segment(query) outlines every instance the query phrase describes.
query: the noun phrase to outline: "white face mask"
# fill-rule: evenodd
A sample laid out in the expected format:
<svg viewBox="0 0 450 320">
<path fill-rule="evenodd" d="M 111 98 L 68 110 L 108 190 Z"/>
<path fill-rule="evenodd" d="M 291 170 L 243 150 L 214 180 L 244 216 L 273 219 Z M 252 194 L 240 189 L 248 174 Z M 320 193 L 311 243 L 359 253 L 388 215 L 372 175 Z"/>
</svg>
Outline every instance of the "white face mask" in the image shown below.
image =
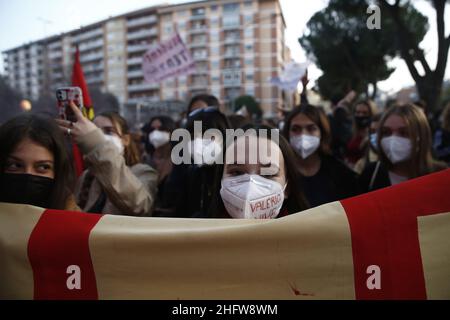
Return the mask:
<svg viewBox="0 0 450 320">
<path fill-rule="evenodd" d="M 222 180 L 220 194 L 226 209 L 230 216 L 234 218 L 259 219 L 268 219 L 277 217 L 283 204 L 284 198 L 284 191 L 285 187 L 282 187 L 280 183 L 270 180 L 258 175 L 251 175 L 245 174 L 238 176 L 225 178 Z"/>
<path fill-rule="evenodd" d="M 412 144 L 410 139 L 402 137 L 395 136 L 392 136 L 381 139 L 381 145 L 383 150 L 388 158 L 393 164 L 408 160 L 410 159 L 412 152 Z"/>
<path fill-rule="evenodd" d="M 104 137 L 105 135 L 106 140 L 112 143 L 116 148 L 119 152 L 121 154 L 123 154 L 124 150 L 124 147 L 121 139 L 118 137 L 114 135 L 109 135 L 105 134 Z"/>
<path fill-rule="evenodd" d="M 155 130 L 148 135 L 148 137 L 150 142 L 156 149 L 166 144 L 170 141 L 170 133 L 165 131 Z"/>
<path fill-rule="evenodd" d="M 320 145 L 320 138 L 315 136 L 302 134 L 303 135 L 292 136 L 290 139 L 290 143 L 291 145 L 298 154 L 304 159 L 305 159 L 315 152 L 319 147 Z"/>
<path fill-rule="evenodd" d="M 195 138 L 188 146 L 189 152 L 193 160 L 193 163 L 199 165 L 211 165 L 219 162 L 222 151 L 222 144 L 221 144 L 214 140 L 208 139 Z"/>
</svg>

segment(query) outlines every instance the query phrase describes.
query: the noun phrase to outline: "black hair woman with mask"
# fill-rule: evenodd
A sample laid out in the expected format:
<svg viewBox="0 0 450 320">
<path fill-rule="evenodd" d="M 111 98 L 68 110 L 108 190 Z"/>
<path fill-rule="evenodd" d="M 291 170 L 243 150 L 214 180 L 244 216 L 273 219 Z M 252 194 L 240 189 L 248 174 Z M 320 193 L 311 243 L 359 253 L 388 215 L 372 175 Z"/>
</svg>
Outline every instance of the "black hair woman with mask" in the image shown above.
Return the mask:
<svg viewBox="0 0 450 320">
<path fill-rule="evenodd" d="M 297 167 L 300 172 L 303 189 L 306 197 L 312 207 L 353 196 L 358 193 L 357 182 L 357 175 L 343 163 L 331 155 L 330 146 L 331 137 L 328 119 L 322 109 L 313 105 L 305 104 L 297 107 L 288 115 L 283 132 L 284 137 L 289 140 L 290 144 L 297 154 Z"/>
<path fill-rule="evenodd" d="M 369 147 L 370 124 L 373 118 L 376 114 L 377 109 L 375 104 L 370 100 L 364 100 L 357 103 L 356 104 L 353 115 L 353 135 L 349 142 L 348 141 L 345 157 L 348 164 L 352 169 L 358 161 L 365 155 L 366 151 Z"/>
<path fill-rule="evenodd" d="M 223 165 L 217 162 L 224 149 L 225 139 L 221 141 L 213 139 L 213 137 L 207 138 L 205 134 L 208 130 L 215 130 L 220 133 L 221 137 L 225 137 L 226 131 L 230 126 L 226 116 L 214 107 L 210 107 L 193 110 L 188 118 L 185 132 L 188 133 L 190 139 L 185 148 L 179 153 L 183 153 L 183 160 L 181 164 L 175 165 L 169 178 L 170 182 L 169 192 L 174 205 L 174 209 L 172 217 L 197 218 L 204 218 L 209 216 L 209 210 L 213 193 L 215 189 L 214 184 L 222 174 L 223 169 Z M 179 154 L 175 146 L 172 153 Z"/>
<path fill-rule="evenodd" d="M 64 137 L 56 124 L 52 119 L 32 114 L 25 114 L 14 118 L 3 124 L 0 129 L 0 202 L 28 204 L 45 208 L 77 211 L 81 211 L 75 203 L 73 192 L 75 180 L 71 161 L 66 146 Z"/>
</svg>

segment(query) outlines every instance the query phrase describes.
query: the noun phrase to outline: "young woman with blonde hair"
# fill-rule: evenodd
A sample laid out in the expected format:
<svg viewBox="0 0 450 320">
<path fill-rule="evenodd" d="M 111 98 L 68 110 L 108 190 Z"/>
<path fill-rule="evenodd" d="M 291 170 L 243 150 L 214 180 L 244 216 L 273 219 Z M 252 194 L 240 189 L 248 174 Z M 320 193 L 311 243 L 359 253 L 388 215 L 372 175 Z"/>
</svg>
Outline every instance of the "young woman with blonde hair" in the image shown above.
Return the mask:
<svg viewBox="0 0 450 320">
<path fill-rule="evenodd" d="M 377 137 L 377 143 L 379 155 L 379 161 L 368 166 L 361 175 L 360 180 L 360 186 L 363 191 L 369 191 L 393 185 L 421 176 L 441 170 L 446 168 L 446 165 L 433 159 L 431 150 L 432 146 L 431 131 L 425 115 L 421 109 L 414 105 L 410 104 L 404 105 L 396 105 L 386 111 L 380 122 Z"/>
</svg>

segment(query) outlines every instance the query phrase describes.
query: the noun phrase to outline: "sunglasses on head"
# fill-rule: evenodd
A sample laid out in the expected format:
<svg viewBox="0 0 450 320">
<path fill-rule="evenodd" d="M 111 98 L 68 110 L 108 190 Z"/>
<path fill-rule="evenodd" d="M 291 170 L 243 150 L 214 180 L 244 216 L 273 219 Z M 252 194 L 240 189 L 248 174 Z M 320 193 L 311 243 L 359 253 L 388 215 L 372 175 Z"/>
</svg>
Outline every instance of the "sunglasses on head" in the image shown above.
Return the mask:
<svg viewBox="0 0 450 320">
<path fill-rule="evenodd" d="M 189 113 L 188 117 L 192 117 L 196 115 L 204 112 L 208 113 L 209 112 L 219 112 L 219 109 L 217 107 L 209 106 L 205 108 L 196 109 Z"/>
</svg>

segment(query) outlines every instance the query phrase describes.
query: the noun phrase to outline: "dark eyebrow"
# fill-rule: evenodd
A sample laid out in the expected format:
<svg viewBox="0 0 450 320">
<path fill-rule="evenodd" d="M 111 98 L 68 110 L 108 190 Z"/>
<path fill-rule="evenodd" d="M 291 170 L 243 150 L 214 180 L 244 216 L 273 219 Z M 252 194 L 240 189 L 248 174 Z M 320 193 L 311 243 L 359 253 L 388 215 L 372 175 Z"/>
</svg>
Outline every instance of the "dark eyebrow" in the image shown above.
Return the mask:
<svg viewBox="0 0 450 320">
<path fill-rule="evenodd" d="M 52 164 L 55 162 L 51 160 L 41 160 L 36 162 L 38 164 L 48 163 Z"/>
</svg>

